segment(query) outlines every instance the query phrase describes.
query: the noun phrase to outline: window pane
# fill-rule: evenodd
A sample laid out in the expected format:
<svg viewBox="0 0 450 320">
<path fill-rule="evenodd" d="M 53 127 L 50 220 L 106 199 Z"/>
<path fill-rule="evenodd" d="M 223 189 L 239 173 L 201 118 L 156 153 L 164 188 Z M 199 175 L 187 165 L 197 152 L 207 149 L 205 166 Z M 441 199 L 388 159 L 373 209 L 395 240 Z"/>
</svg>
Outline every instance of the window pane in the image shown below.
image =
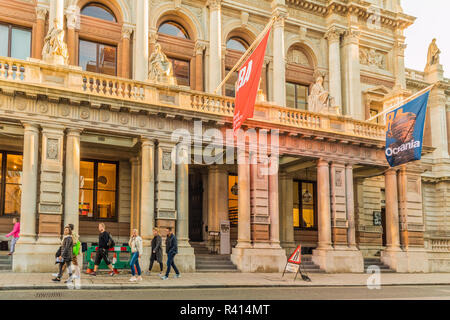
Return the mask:
<svg viewBox="0 0 450 320">
<path fill-rule="evenodd" d="M 186 31 L 179 25 L 173 22 L 166 22 L 161 25 L 158 30 L 159 33 L 165 34 L 181 38 L 188 39 L 190 39 L 189 38 Z"/>
<path fill-rule="evenodd" d="M 230 225 L 237 225 L 238 223 L 238 177 L 234 175 L 229 175 L 228 180 L 228 212 L 230 223 Z"/>
<path fill-rule="evenodd" d="M 20 214 L 21 198 L 21 186 L 17 184 L 6 184 L 5 189 L 5 214 Z"/>
<path fill-rule="evenodd" d="M 286 83 L 286 106 L 290 108 L 296 108 L 295 93 L 295 84 L 290 83 Z"/>
<path fill-rule="evenodd" d="M 300 205 L 299 200 L 299 183 L 296 181 L 294 181 L 293 184 L 293 223 L 294 227 L 300 227 L 299 214 L 299 209 Z"/>
<path fill-rule="evenodd" d="M 306 86 L 300 85 L 296 85 L 297 93 L 297 99 L 296 104 L 298 109 L 307 110 L 307 105 L 308 91 L 308 87 Z"/>
<path fill-rule="evenodd" d="M 12 29 L 11 50 L 11 57 L 24 60 L 31 56 L 31 32 L 28 30 L 18 29 L 14 28 Z"/>
<path fill-rule="evenodd" d="M 97 72 L 97 47 L 96 43 L 90 42 L 91 41 L 80 40 L 79 47 L 79 66 L 81 66 L 84 71 L 95 72 Z"/>
<path fill-rule="evenodd" d="M 108 190 L 112 191 L 116 190 L 116 166 L 115 164 L 103 163 L 98 163 L 98 190 Z"/>
<path fill-rule="evenodd" d="M 79 196 L 79 215 L 85 217 L 93 218 L 93 211 L 94 207 L 93 202 L 93 190 L 88 190 L 80 189 Z"/>
<path fill-rule="evenodd" d="M 238 72 L 234 72 L 229 78 L 226 83 L 225 86 L 225 95 L 229 97 L 235 97 L 235 86 L 238 79 Z M 227 75 L 230 71 L 230 69 L 228 69 L 227 68 L 226 73 Z"/>
<path fill-rule="evenodd" d="M 302 226 L 305 228 L 311 228 L 315 227 L 314 218 L 315 213 L 314 210 L 314 201 L 315 203 L 314 194 L 314 185 L 311 183 L 302 183 L 302 219 L 303 217 Z"/>
<path fill-rule="evenodd" d="M 170 59 L 173 65 L 173 69 L 175 77 L 176 77 L 178 85 L 189 86 L 190 86 L 190 63 L 187 61 L 180 60 L 174 59 Z"/>
<path fill-rule="evenodd" d="M 94 162 L 81 161 L 80 164 L 80 186 L 79 184 L 80 189 L 93 189 L 94 187 Z"/>
<path fill-rule="evenodd" d="M 98 63 L 99 69 L 97 72 L 109 75 L 115 76 L 116 74 L 116 47 L 100 44 L 99 45 L 99 56 Z"/>
<path fill-rule="evenodd" d="M 242 52 L 246 52 L 248 46 L 243 40 L 236 38 L 232 38 L 228 40 L 226 45 L 227 49 L 235 50 L 238 51 Z"/>
<path fill-rule="evenodd" d="M 9 183 L 20 184 L 21 182 L 22 168 L 22 155 L 14 155 L 8 154 L 7 157 L 7 165 L 6 178 L 6 182 Z"/>
<path fill-rule="evenodd" d="M 116 192 L 112 191 L 98 191 L 97 196 L 97 207 L 98 217 L 101 218 L 114 218 L 115 216 L 116 204 L 115 202 Z"/>
<path fill-rule="evenodd" d="M 116 18 L 115 17 L 109 9 L 99 4 L 91 4 L 81 9 L 81 14 L 84 15 L 93 17 L 109 21 L 116 22 Z"/>
<path fill-rule="evenodd" d="M 9 39 L 8 41 L 9 34 L 9 30 L 8 26 L 2 25 L 0 25 L 0 56 L 8 56 L 8 45 Z"/>
</svg>

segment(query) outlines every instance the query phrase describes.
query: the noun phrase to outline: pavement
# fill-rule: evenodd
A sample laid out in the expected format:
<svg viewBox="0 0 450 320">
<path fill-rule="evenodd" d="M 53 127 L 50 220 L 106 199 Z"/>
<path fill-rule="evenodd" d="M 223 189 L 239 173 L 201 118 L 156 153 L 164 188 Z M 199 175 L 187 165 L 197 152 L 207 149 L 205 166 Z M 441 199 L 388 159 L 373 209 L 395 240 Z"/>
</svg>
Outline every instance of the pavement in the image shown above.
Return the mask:
<svg viewBox="0 0 450 320">
<path fill-rule="evenodd" d="M 432 273 L 402 274 L 398 273 L 374 274 L 309 274 L 311 282 L 304 282 L 299 275 L 294 282 L 294 274 L 288 273 L 282 277 L 282 273 L 183 273 L 181 278 L 175 279 L 172 272 L 168 280 L 161 280 L 156 273 L 149 276 L 143 276 L 143 280 L 139 282 L 130 282 L 130 274 L 128 270 L 112 277 L 101 270 L 96 277 L 82 273 L 80 282 L 75 283 L 75 288 L 80 289 L 105 290 L 124 290 L 136 288 L 143 289 L 157 289 L 230 288 L 311 287 L 352 287 L 383 286 L 413 286 L 450 285 L 450 273 Z M 2 272 L 0 276 L 0 290 L 43 290 L 64 289 L 69 287 L 62 282 L 58 283 L 52 282 L 52 274 L 44 273 L 24 273 Z M 67 273 L 62 279 L 67 279 Z"/>
</svg>

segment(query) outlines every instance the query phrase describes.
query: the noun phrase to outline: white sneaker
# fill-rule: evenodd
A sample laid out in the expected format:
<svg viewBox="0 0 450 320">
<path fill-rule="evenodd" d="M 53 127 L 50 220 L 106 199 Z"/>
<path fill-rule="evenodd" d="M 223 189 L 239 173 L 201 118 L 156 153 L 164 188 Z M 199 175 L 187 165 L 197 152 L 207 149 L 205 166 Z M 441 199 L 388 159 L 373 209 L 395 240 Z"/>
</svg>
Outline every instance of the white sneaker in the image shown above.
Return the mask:
<svg viewBox="0 0 450 320">
<path fill-rule="evenodd" d="M 60 274 L 56 273 L 53 273 L 52 276 L 54 277 L 56 277 Z"/>
<path fill-rule="evenodd" d="M 134 282 L 138 281 L 137 280 L 137 279 L 134 275 L 132 278 L 131 277 L 129 281 Z"/>
<path fill-rule="evenodd" d="M 142 276 L 139 276 L 137 279 L 137 281 L 142 281 L 142 279 L 143 281 Z"/>
</svg>

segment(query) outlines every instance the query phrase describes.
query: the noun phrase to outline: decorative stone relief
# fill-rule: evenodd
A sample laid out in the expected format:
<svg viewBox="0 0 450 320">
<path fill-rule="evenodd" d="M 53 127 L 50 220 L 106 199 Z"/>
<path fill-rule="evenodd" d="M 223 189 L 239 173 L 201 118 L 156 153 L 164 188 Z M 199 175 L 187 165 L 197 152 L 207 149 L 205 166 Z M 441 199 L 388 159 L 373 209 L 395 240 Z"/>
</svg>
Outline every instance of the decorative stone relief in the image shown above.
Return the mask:
<svg viewBox="0 0 450 320">
<path fill-rule="evenodd" d="M 15 105 L 18 111 L 24 111 L 26 109 L 27 105 L 27 99 L 21 96 L 17 96 L 15 99 Z"/>
<path fill-rule="evenodd" d="M 381 69 L 386 69 L 385 62 L 385 56 L 383 53 L 379 52 L 372 48 L 360 48 L 360 64 L 365 65 L 367 65 L 371 67 L 375 67 Z"/>
<path fill-rule="evenodd" d="M 65 104 L 59 106 L 59 112 L 61 116 L 65 117 L 69 116 L 70 112 L 70 106 Z"/>
<path fill-rule="evenodd" d="M 148 121 L 147 116 L 143 115 L 140 115 L 138 118 L 138 125 L 142 128 L 147 126 L 148 125 Z"/>
<path fill-rule="evenodd" d="M 129 118 L 128 114 L 122 114 L 124 113 L 120 114 L 119 119 L 120 123 L 123 125 L 124 125 L 128 124 L 129 120 Z"/>
<path fill-rule="evenodd" d="M 49 106 L 48 108 L 48 103 L 44 101 L 41 100 L 37 102 L 37 108 L 40 113 L 44 113 L 44 114 L 48 112 Z"/>
<path fill-rule="evenodd" d="M 100 111 L 100 115 L 101 121 L 106 122 L 110 120 L 111 116 L 111 114 L 109 110 L 106 110 L 104 109 Z"/>
<path fill-rule="evenodd" d="M 162 157 L 162 166 L 163 170 L 171 170 L 172 164 L 171 157 L 171 153 L 169 152 L 163 152 Z"/>
<path fill-rule="evenodd" d="M 56 139 L 47 139 L 47 149 L 46 153 L 47 155 L 47 159 L 54 160 L 56 160 L 58 157 L 59 149 L 58 144 L 58 140 Z"/>
<path fill-rule="evenodd" d="M 305 53 L 300 49 L 296 48 L 291 48 L 293 49 L 290 49 L 287 55 L 287 59 L 288 63 L 290 63 L 305 66 L 310 66 L 310 63 Z"/>
<path fill-rule="evenodd" d="M 342 171 L 338 170 L 336 172 L 336 185 L 337 187 L 341 187 L 342 185 Z"/>
<path fill-rule="evenodd" d="M 80 117 L 83 119 L 88 119 L 90 117 L 90 113 L 89 108 L 81 108 L 80 113 Z"/>
</svg>

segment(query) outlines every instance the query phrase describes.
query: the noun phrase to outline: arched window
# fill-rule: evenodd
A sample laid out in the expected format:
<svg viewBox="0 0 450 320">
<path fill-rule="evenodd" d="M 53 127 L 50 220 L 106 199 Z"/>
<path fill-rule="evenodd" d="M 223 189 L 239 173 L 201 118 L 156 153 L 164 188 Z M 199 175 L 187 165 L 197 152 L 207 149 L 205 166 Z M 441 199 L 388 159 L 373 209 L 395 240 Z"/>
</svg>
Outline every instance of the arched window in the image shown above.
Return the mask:
<svg viewBox="0 0 450 320">
<path fill-rule="evenodd" d="M 228 40 L 226 45 L 227 49 L 228 49 L 237 51 L 245 53 L 249 46 L 246 41 L 238 37 L 233 37 Z"/>
<path fill-rule="evenodd" d="M 82 11 L 81 9 L 81 14 L 84 15 L 104 20 L 113 22 L 117 22 L 117 20 L 113 12 L 107 7 L 102 4 L 93 2 L 95 3 L 90 3 L 83 7 Z"/>
<path fill-rule="evenodd" d="M 180 38 L 186 39 L 190 39 L 188 34 L 186 30 L 180 25 L 177 23 L 173 21 L 168 21 L 161 24 L 158 30 L 158 32 L 164 34 Z"/>
</svg>

